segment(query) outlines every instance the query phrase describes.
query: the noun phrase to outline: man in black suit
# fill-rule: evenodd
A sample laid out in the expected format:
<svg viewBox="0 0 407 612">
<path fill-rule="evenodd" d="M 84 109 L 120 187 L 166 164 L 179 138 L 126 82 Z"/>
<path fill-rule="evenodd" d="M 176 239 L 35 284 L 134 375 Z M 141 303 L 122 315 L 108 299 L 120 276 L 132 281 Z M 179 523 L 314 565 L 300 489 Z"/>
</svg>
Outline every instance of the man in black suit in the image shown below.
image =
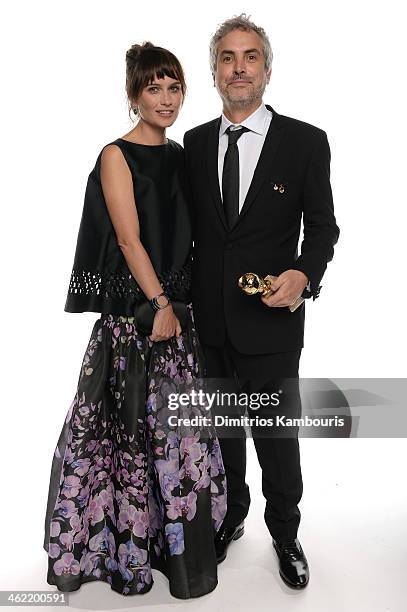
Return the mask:
<svg viewBox="0 0 407 612">
<path fill-rule="evenodd" d="M 288 380 L 297 381 L 300 356 L 303 345 L 305 302 L 291 313 L 289 307 L 300 297 L 317 299 L 321 287 L 320 283 L 339 236 L 334 214 L 330 178 L 330 150 L 326 133 L 317 127 L 279 114 L 261 99 L 271 75 L 272 52 L 267 34 L 243 14 L 223 23 L 211 39 L 211 68 L 215 85 L 223 103 L 223 113 L 221 117 L 192 129 L 185 134 L 184 147 L 191 192 L 191 208 L 194 237 L 192 292 L 196 325 L 205 353 L 208 378 L 219 379 L 233 377 L 250 389 L 274 392 Z M 280 574 L 286 585 L 303 589 L 309 582 L 308 563 L 297 536 L 300 517 L 298 506 L 303 491 L 297 427 L 289 437 L 268 437 L 254 427 L 252 433 L 258 459 L 262 469 L 262 490 L 266 499 L 265 518 L 279 560 Z M 246 459 L 246 437 L 238 437 L 220 439 L 227 480 L 228 511 L 215 541 L 219 563 L 225 558 L 228 545 L 242 535 L 250 501 L 249 488 L 245 481 Z M 271 294 L 262 297 L 245 295 L 238 286 L 238 279 L 245 272 L 277 276 Z M 290 416 L 300 416 L 301 408 L 298 387 L 294 385 L 282 410 Z M 304 230 L 300 256 L 297 251 L 302 218 Z"/>
</svg>

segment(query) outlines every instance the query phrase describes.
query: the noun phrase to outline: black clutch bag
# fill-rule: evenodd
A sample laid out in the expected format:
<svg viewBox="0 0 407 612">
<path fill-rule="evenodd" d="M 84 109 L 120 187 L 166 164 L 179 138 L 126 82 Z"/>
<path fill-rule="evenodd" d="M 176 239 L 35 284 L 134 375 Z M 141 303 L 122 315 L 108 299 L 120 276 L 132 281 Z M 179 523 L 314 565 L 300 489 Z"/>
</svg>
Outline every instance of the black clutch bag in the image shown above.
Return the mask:
<svg viewBox="0 0 407 612">
<path fill-rule="evenodd" d="M 156 311 L 152 307 L 149 302 L 145 302 L 136 307 L 135 314 L 135 324 L 138 332 L 145 336 L 151 335 Z M 175 315 L 179 320 L 182 330 L 186 328 L 188 321 L 188 315 L 187 306 L 184 302 L 172 301 L 171 304 Z"/>
</svg>

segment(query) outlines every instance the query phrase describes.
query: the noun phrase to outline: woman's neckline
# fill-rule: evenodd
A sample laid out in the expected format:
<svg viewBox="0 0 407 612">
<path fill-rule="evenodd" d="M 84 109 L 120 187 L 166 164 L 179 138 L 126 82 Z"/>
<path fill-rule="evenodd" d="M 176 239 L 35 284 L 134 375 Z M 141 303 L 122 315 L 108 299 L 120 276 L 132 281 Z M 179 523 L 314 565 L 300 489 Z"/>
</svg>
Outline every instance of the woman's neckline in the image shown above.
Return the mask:
<svg viewBox="0 0 407 612">
<path fill-rule="evenodd" d="M 160 144 L 156 145 L 150 145 L 139 143 L 122 138 L 118 138 L 117 140 L 120 140 L 127 143 L 138 146 L 151 148 L 168 146 L 170 143 L 170 139 L 167 139 L 167 142 L 165 143 Z"/>
</svg>

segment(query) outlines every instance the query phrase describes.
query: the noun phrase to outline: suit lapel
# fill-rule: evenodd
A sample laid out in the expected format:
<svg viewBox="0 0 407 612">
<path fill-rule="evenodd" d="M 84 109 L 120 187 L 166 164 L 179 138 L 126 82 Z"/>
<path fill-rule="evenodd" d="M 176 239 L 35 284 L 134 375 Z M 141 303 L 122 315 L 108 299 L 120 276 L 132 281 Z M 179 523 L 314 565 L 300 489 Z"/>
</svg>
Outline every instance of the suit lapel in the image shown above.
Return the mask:
<svg viewBox="0 0 407 612">
<path fill-rule="evenodd" d="M 207 147 L 207 156 L 206 156 L 208 167 L 209 185 L 213 200 L 221 221 L 225 229 L 228 230 L 228 227 L 225 215 L 220 191 L 218 169 L 218 159 L 219 133 L 221 119 L 220 117 L 210 126 L 209 131 Z"/>
<path fill-rule="evenodd" d="M 285 129 L 281 124 L 280 116 L 268 105 L 265 106 L 272 111 L 273 115 L 255 171 L 246 197 L 241 211 L 233 229 L 237 227 L 253 203 L 264 182 L 270 175 L 270 170 L 279 146 L 284 134 Z"/>
<path fill-rule="evenodd" d="M 281 124 L 281 120 L 279 115 L 270 105 L 265 106 L 272 111 L 273 115 L 257 165 L 246 197 L 242 208 L 233 230 L 238 226 L 244 216 L 252 205 L 264 182 L 270 175 L 270 169 L 281 141 L 284 135 L 285 129 Z M 218 117 L 209 128 L 207 147 L 207 156 L 206 156 L 208 168 L 209 186 L 217 212 L 225 230 L 229 231 L 223 206 L 219 184 L 218 164 L 219 130 L 222 117 Z"/>
</svg>

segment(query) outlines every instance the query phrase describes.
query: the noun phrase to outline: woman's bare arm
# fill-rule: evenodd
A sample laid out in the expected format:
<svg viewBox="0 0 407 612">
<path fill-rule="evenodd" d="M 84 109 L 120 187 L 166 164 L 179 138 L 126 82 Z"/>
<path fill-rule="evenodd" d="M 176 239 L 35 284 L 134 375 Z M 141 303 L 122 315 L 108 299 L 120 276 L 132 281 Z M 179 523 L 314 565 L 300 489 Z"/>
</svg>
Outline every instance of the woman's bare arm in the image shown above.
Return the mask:
<svg viewBox="0 0 407 612">
<path fill-rule="evenodd" d="M 150 259 L 140 240 L 140 230 L 136 204 L 134 197 L 133 182 L 130 170 L 119 147 L 115 145 L 109 145 L 104 148 L 101 158 L 101 184 L 109 215 L 115 230 L 118 245 L 122 251 L 130 271 L 147 298 L 150 299 L 163 291 Z M 169 337 L 175 333 L 178 321 L 173 312 L 172 306 L 157 312 L 155 317 L 152 340 L 154 335 L 165 336 L 170 333 Z"/>
<path fill-rule="evenodd" d="M 101 183 L 108 211 L 114 227 L 118 244 L 122 251 L 130 270 L 136 281 L 148 299 L 153 297 L 162 292 L 162 288 L 152 265 L 151 261 L 140 240 L 140 232 L 138 215 L 134 197 L 132 177 L 130 170 L 119 148 L 115 145 L 109 145 L 102 151 L 101 164 Z"/>
</svg>

